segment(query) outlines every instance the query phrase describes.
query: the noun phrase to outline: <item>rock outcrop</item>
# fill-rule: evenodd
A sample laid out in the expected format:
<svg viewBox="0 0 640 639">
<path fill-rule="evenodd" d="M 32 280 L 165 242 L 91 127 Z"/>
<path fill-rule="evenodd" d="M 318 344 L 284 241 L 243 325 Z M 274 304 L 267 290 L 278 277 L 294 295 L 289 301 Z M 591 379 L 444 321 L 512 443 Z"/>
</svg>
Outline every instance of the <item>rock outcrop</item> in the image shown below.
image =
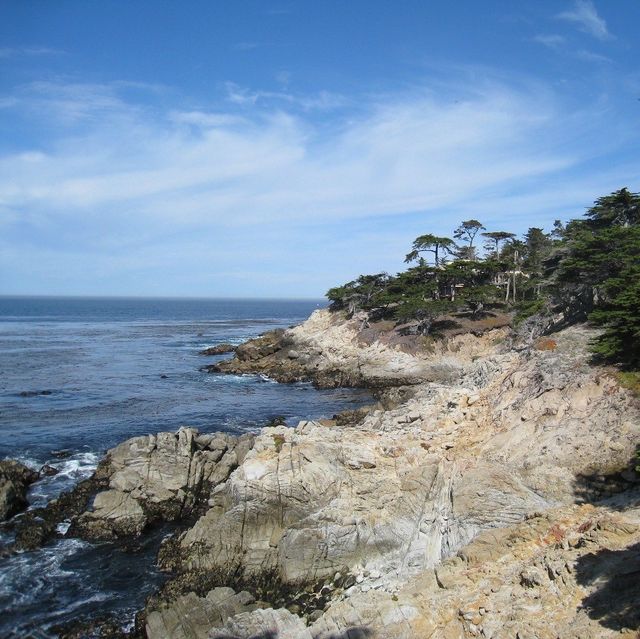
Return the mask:
<svg viewBox="0 0 640 639">
<path fill-rule="evenodd" d="M 378 379 L 391 374 L 391 364 L 409 356 L 423 380 L 400 406 L 386 410 L 375 408 L 356 423 L 302 422 L 295 428 L 280 426 L 263 429 L 242 465 L 212 492 L 209 511 L 174 541 L 165 565 L 184 573 L 202 571 L 250 580 L 269 573 L 285 587 L 326 580 L 347 569 L 357 580 L 333 590 L 334 602 L 310 627 L 314 639 L 356 627 L 378 637 L 548 637 L 539 630 L 527 635 L 541 615 L 528 606 L 528 585 L 549 572 L 544 567 L 528 570 L 531 549 L 540 549 L 547 530 L 583 530 L 588 516 L 620 531 L 611 549 L 636 544 L 636 521 L 621 515 L 611 518 L 605 507 L 572 505 L 605 499 L 633 488 L 635 477 L 630 465 L 640 434 L 639 402 L 619 386 L 609 370 L 589 366 L 587 346 L 593 332 L 575 326 L 542 341 L 513 345 L 503 328 L 478 337 L 463 334 L 418 357 L 376 345 L 382 361 L 375 374 Z M 482 576 L 493 566 L 497 580 L 504 579 L 500 562 L 506 562 L 519 577 L 496 598 L 489 588 L 482 614 L 495 613 L 480 634 L 478 617 L 462 604 L 480 587 L 467 574 L 473 565 Z M 556 580 L 548 577 L 548 598 L 556 597 L 558 611 L 574 610 L 581 597 L 589 597 L 591 592 L 576 581 L 566 594 L 558 590 Z M 242 360 L 272 365 L 281 354 L 269 337 L 255 345 L 255 359 Z M 344 330 L 355 353 L 361 351 L 349 327 L 336 325 L 322 341 L 344 346 L 335 334 Z M 326 319 L 320 314 L 295 331 L 317 337 Z M 446 587 L 448 570 L 465 588 L 460 605 Z M 414 597 L 413 583 L 427 589 L 420 608 L 402 598 Z M 583 620 L 584 615 L 565 616 L 567 638 Z M 579 561 L 566 545 L 558 547 L 556 560 Z M 598 637 L 599 623 L 586 624 L 585 636 Z M 502 625 L 516 630 L 503 635 L 494 630 Z M 511 619 L 496 610 L 516 609 Z M 480 548 L 488 549 L 486 558 L 478 560 Z M 302 336 L 295 343 L 298 361 Z M 264 356 L 260 344 L 273 352 Z M 357 370 L 364 369 L 360 353 Z"/>
<path fill-rule="evenodd" d="M 363 386 L 377 388 L 417 384 L 429 379 L 438 379 L 443 374 L 451 374 L 446 365 L 435 366 L 433 361 L 428 362 L 418 355 L 404 351 L 405 342 L 390 343 L 380 339 L 363 340 L 362 318 L 347 320 L 340 314 L 333 314 L 325 309 L 314 312 L 303 325 L 286 330 L 273 331 L 238 347 L 234 358 L 206 367 L 212 372 L 243 374 L 248 373 L 263 373 L 280 382 L 311 380 L 317 387 L 328 388 L 343 386 Z M 410 341 L 412 345 L 416 342 L 415 338 Z"/>
<path fill-rule="evenodd" d="M 272 570 L 285 584 L 326 578 L 344 566 L 368 565 L 396 579 L 434 566 L 484 530 L 507 526 L 558 503 L 571 503 L 588 492 L 588 478 L 626 470 L 640 435 L 640 417 L 631 397 L 606 372 L 587 365 L 585 347 L 589 334 L 576 327 L 558 335 L 553 350 L 506 350 L 471 362 L 464 348 L 449 354 L 448 366 L 462 372 L 458 384 L 424 384 L 407 403 L 392 411 L 373 410 L 360 424 L 340 427 L 305 421 L 294 429 L 283 426 L 264 429 L 243 464 L 212 494 L 211 508 L 180 540 L 181 555 L 175 564 L 184 570 L 208 569 L 249 577 Z"/>
<path fill-rule="evenodd" d="M 242 613 L 255 611 L 258 607 L 252 595 L 245 591 L 238 593 L 227 587 L 218 587 L 213 589 L 204 597 L 199 597 L 193 592 L 180 596 L 170 604 L 164 604 L 147 614 L 145 628 L 147 639 L 208 639 L 212 628 L 223 626 L 228 619 Z"/>
<path fill-rule="evenodd" d="M 200 353 L 202 355 L 211 356 L 224 354 L 231 353 L 236 351 L 237 347 L 231 344 L 227 343 L 222 343 L 214 346 L 203 349 Z"/>
<path fill-rule="evenodd" d="M 30 485 L 39 478 L 39 473 L 33 470 L 21 463 L 13 460 L 2 460 L 0 463 L 0 521 L 6 520 L 25 509 L 28 505 L 26 497 Z"/>
<path fill-rule="evenodd" d="M 214 435 L 199 435 L 197 429 L 183 428 L 176 433 L 162 433 L 130 439 L 111 450 L 96 474 L 107 479 L 107 489 L 97 493 L 91 509 L 73 521 L 70 533 L 91 539 L 110 539 L 131 535 L 137 536 L 151 523 L 158 521 L 173 521 L 186 518 L 206 508 L 211 490 L 226 480 L 229 475 L 243 460 L 253 441 L 252 435 L 237 437 L 219 433 Z"/>
<path fill-rule="evenodd" d="M 332 606 L 311 628 L 314 639 L 326 639 L 347 625 L 359 624 L 371 630 L 371 636 L 380 639 L 441 639 L 481 637 L 488 639 L 523 637 L 534 639 L 602 639 L 610 637 L 636 637 L 640 619 L 637 603 L 640 596 L 640 511 L 638 498 L 627 500 L 628 511 L 621 515 L 606 507 L 574 506 L 552 509 L 513 526 L 483 532 L 455 555 L 431 570 L 410 579 L 393 594 L 370 587 L 358 587 Z"/>
</svg>

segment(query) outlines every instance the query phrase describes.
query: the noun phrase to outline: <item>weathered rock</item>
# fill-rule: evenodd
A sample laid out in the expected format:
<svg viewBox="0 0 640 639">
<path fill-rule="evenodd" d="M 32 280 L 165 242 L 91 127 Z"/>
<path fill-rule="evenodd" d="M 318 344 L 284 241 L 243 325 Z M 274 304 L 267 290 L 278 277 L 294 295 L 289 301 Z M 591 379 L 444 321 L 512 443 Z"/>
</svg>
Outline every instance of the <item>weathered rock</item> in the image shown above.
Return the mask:
<svg viewBox="0 0 640 639">
<path fill-rule="evenodd" d="M 295 430 L 283 426 L 264 429 L 243 464 L 213 496 L 212 507 L 180 540 L 184 569 L 211 569 L 231 574 L 240 571 L 248 578 L 271 569 L 286 583 L 304 582 L 333 576 L 337 567 L 356 565 L 363 561 L 402 573 L 433 565 L 485 528 L 521 520 L 527 512 L 544 507 L 546 502 L 506 471 L 490 468 L 477 461 L 465 471 L 420 447 L 420 436 L 408 435 L 404 443 L 402 467 L 398 467 L 398 447 L 395 432 L 383 433 L 376 422 L 367 419 L 360 425 L 345 430 L 328 428 L 313 422 L 304 422 Z M 484 487 L 490 498 L 480 500 L 475 492 Z"/>
<path fill-rule="evenodd" d="M 553 510 L 503 530 L 483 532 L 455 557 L 445 561 L 437 568 L 437 577 L 428 571 L 411 579 L 393 593 L 369 590 L 334 603 L 310 628 L 315 639 L 328 639 L 352 623 L 368 629 L 373 639 L 438 639 L 482 637 L 497 639 L 512 637 L 530 637 L 536 639 L 601 639 L 613 637 L 635 637 L 640 623 L 637 601 L 640 594 L 640 583 L 637 578 L 640 567 L 640 523 L 636 504 L 632 516 L 613 514 L 605 508 L 571 506 Z"/>
<path fill-rule="evenodd" d="M 267 638 L 280 639 L 313 639 L 312 635 L 302 620 L 285 609 L 261 609 L 251 612 L 241 613 L 230 619 L 221 627 L 212 629 L 208 635 L 209 639 L 250 639 Z"/>
<path fill-rule="evenodd" d="M 205 597 L 198 597 L 194 592 L 181 596 L 169 604 L 162 605 L 158 609 L 148 613 L 146 617 L 146 639 L 207 639 L 212 628 L 221 626 L 231 617 L 242 612 L 250 612 L 257 608 L 254 598 L 246 591 L 238 593 L 227 587 L 213 588 Z"/>
<path fill-rule="evenodd" d="M 26 497 L 29 486 L 39 478 L 39 474 L 18 461 L 10 460 L 2 460 L 0 463 L 0 522 L 8 519 L 26 508 L 28 504 Z"/>
<path fill-rule="evenodd" d="M 231 353 L 236 351 L 237 346 L 230 344 L 226 343 L 223 343 L 204 349 L 199 353 L 202 355 L 210 356 Z"/>
<path fill-rule="evenodd" d="M 109 489 L 96 495 L 92 508 L 73 521 L 70 533 L 91 539 L 109 539 L 140 534 L 148 524 L 157 521 L 173 521 L 186 518 L 206 507 L 212 489 L 225 480 L 244 458 L 253 441 L 252 436 L 235 437 L 219 433 L 212 436 L 200 435 L 196 429 L 182 428 L 176 433 L 162 433 L 130 439 L 110 451 L 103 465 Z"/>
<path fill-rule="evenodd" d="M 41 467 L 41 468 L 39 472 L 39 476 L 40 478 L 44 477 L 48 477 L 57 475 L 60 471 L 58 469 L 47 464 L 46 464 Z"/>
<path fill-rule="evenodd" d="M 458 371 L 459 383 L 453 386 L 448 373 L 435 382 L 415 386 L 404 402 L 390 401 L 387 410 L 372 408 L 350 424 L 302 422 L 294 430 L 283 425 L 263 429 L 243 463 L 212 492 L 209 511 L 176 540 L 173 567 L 182 572 L 201 571 L 250 580 L 269 573 L 290 587 L 332 577 L 346 568 L 358 576 L 341 581 L 346 591 L 315 624 L 325 635 L 359 625 L 364 633 L 398 626 L 397 637 L 425 637 L 442 627 L 442 637 L 472 636 L 491 602 L 473 608 L 462 601 L 448 619 L 444 602 L 436 613 L 444 618 L 434 626 L 427 614 L 392 599 L 413 579 L 423 579 L 435 593 L 455 589 L 466 574 L 461 566 L 474 562 L 490 565 L 517 541 L 524 520 L 553 506 L 587 499 L 591 493 L 581 493 L 581 478 L 589 476 L 608 486 L 606 478 L 627 468 L 640 434 L 640 413 L 636 402 L 606 371 L 587 365 L 587 345 L 592 333 L 577 326 L 554 336 L 554 348 L 506 350 L 497 345 L 501 333 L 455 337 L 444 350 L 413 365 L 432 372 L 439 365 Z M 518 564 L 511 581 L 517 585 L 517 598 L 534 589 L 544 571 L 526 571 L 527 564 Z M 283 351 L 295 365 L 306 358 L 300 339 L 294 344 L 300 356 L 293 361 Z M 360 602 L 372 614 L 352 610 Z M 486 636 L 502 637 L 493 630 L 488 622 Z M 631 484 L 617 481 L 621 491 Z M 413 614 L 422 621 L 412 626 Z M 317 317 L 310 326 L 315 335 Z"/>
<path fill-rule="evenodd" d="M 425 366 L 422 360 L 380 341 L 365 345 L 359 339 L 361 323 L 357 318 L 347 321 L 339 314 L 333 314 L 326 310 L 318 310 L 302 326 L 282 331 L 273 331 L 239 346 L 233 359 L 207 367 L 211 372 L 242 373 L 261 373 L 281 382 L 293 382 L 310 379 L 317 387 L 330 388 L 344 386 L 381 388 L 419 383 L 435 373 L 433 367 Z"/>
</svg>

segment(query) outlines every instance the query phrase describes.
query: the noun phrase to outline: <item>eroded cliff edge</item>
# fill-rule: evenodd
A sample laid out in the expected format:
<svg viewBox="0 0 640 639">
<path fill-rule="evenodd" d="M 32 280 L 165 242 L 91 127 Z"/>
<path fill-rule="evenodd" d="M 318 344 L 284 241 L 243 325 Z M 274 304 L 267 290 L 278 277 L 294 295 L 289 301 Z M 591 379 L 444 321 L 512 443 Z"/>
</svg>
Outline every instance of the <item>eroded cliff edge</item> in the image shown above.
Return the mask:
<svg viewBox="0 0 640 639">
<path fill-rule="evenodd" d="M 82 515 L 71 531 L 104 530 L 140 533 L 142 516 L 163 517 L 157 502 L 187 504 L 196 521 L 165 544 L 159 562 L 175 574 L 163 596 L 148 605 L 144 627 L 148 637 L 278 636 L 323 639 L 341 637 L 418 638 L 514 637 L 525 638 L 631 636 L 640 621 L 635 604 L 640 594 L 640 503 L 632 463 L 640 436 L 640 412 L 637 399 L 618 385 L 611 370 L 590 366 L 587 347 L 592 331 L 577 325 L 545 339 L 518 340 L 508 327 L 490 328 L 422 344 L 319 310 L 307 322 L 282 334 L 264 337 L 239 348 L 234 359 L 217 365 L 217 371 L 263 373 L 284 381 L 310 378 L 320 385 L 365 384 L 384 389 L 380 404 L 358 417 L 264 428 L 247 453 L 247 443 L 225 442 L 226 450 L 243 450 L 216 472 L 219 448 L 190 431 L 145 442 L 133 440 L 112 452 L 106 492 L 99 493 L 89 514 Z M 179 465 L 184 478 L 164 500 L 161 488 Z M 177 448 L 163 471 L 152 459 L 163 459 L 161 442 Z M 198 499 L 187 496 L 195 485 Z"/>
</svg>

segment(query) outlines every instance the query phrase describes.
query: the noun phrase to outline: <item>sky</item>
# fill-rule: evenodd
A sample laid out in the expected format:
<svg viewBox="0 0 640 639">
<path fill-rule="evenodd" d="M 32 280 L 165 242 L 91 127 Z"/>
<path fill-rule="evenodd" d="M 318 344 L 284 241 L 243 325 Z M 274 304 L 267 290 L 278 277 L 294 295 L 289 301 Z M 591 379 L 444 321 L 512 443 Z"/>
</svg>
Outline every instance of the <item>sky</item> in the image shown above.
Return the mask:
<svg viewBox="0 0 640 639">
<path fill-rule="evenodd" d="M 157 296 L 316 297 L 362 273 L 398 272 L 415 236 L 427 233 L 450 236 L 460 221 L 475 217 L 489 229 L 523 233 L 531 226 L 550 228 L 554 220 L 580 216 L 597 198 L 622 187 L 640 191 L 640 57 L 638 0 L 429 0 L 282 0 L 228 1 L 109 0 L 0 0 L 0 294 L 139 295 Z"/>
</svg>

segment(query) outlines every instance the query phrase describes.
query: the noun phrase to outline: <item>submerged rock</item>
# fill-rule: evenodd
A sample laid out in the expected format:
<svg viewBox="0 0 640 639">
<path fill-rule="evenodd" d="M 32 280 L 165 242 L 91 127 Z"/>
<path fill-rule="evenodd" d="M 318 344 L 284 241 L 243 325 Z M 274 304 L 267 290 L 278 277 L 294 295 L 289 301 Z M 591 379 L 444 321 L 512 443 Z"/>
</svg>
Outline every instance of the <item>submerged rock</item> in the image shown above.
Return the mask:
<svg viewBox="0 0 640 639">
<path fill-rule="evenodd" d="M 2 460 L 0 463 L 0 521 L 6 520 L 25 509 L 28 505 L 26 497 L 29 487 L 32 483 L 39 479 L 39 474 L 22 463 L 12 460 Z"/>
<path fill-rule="evenodd" d="M 14 550 L 33 550 L 41 546 L 58 534 L 60 525 L 67 529 L 70 522 L 76 517 L 85 511 L 92 497 L 100 490 L 105 487 L 105 478 L 100 473 L 100 466 L 93 477 L 82 481 L 71 490 L 64 492 L 56 499 L 49 502 L 46 507 L 32 509 L 17 518 L 15 525 L 15 535 Z"/>
</svg>

